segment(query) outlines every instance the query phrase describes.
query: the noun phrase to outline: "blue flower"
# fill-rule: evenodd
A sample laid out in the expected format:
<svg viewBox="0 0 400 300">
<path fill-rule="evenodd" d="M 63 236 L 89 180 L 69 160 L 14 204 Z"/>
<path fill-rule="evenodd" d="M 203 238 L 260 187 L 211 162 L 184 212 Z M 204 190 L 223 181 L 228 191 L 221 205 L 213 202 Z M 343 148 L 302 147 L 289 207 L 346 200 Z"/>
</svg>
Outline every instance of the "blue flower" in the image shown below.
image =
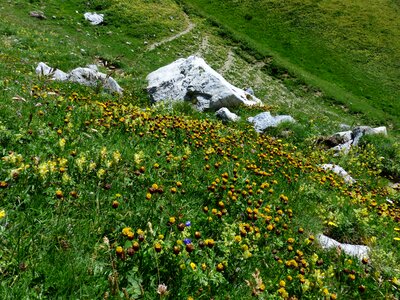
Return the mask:
<svg viewBox="0 0 400 300">
<path fill-rule="evenodd" d="M 191 221 L 187 221 L 185 224 L 187 228 L 188 227 L 191 226 Z"/>
<path fill-rule="evenodd" d="M 185 245 L 191 244 L 191 239 L 187 238 L 186 237 L 183 241 Z"/>
</svg>

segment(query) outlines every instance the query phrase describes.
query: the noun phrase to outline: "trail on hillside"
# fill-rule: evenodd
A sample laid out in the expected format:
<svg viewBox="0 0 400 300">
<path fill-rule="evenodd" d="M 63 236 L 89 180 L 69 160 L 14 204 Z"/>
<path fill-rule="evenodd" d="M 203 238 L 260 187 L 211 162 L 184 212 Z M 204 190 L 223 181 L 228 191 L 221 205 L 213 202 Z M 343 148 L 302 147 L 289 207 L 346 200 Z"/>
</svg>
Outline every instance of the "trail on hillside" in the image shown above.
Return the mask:
<svg viewBox="0 0 400 300">
<path fill-rule="evenodd" d="M 209 49 L 209 39 L 207 35 L 206 34 L 203 38 L 198 51 L 197 51 L 195 55 L 200 57 L 204 57 L 204 55 L 206 55 Z"/>
<path fill-rule="evenodd" d="M 232 50 L 229 50 L 226 61 L 225 62 L 223 66 L 219 69 L 219 73 L 223 75 L 234 65 L 234 52 L 233 54 Z"/>
<path fill-rule="evenodd" d="M 151 51 L 160 46 L 164 44 L 172 41 L 190 32 L 195 26 L 195 25 L 185 13 L 184 15 L 185 19 L 187 24 L 188 24 L 186 29 L 170 37 L 164 39 L 158 42 L 152 44 L 148 47 L 147 51 Z"/>
</svg>

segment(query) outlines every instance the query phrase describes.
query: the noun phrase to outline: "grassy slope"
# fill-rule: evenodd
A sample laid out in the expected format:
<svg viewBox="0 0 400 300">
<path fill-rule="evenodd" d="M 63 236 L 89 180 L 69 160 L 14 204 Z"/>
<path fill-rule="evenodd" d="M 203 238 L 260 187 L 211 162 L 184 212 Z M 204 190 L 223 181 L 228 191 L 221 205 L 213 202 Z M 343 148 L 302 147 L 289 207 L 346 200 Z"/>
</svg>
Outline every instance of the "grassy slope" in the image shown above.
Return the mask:
<svg viewBox="0 0 400 300">
<path fill-rule="evenodd" d="M 240 40 L 248 42 L 250 46 L 264 55 L 272 55 L 279 66 L 283 66 L 310 84 L 320 88 L 331 97 L 349 107 L 354 111 L 360 111 L 381 122 L 394 122 L 398 128 L 400 112 L 399 101 L 399 79 L 400 43 L 397 37 L 400 35 L 399 12 L 398 4 L 393 1 L 331 1 L 225 1 L 191 0 L 183 2 L 189 3 L 227 28 Z"/>
<path fill-rule="evenodd" d="M 131 104 L 147 105 L 143 91 L 145 74 L 177 57 L 197 52 L 202 36 L 208 36 L 209 49 L 203 49 L 203 54 L 218 70 L 225 62 L 220 58 L 236 45 L 213 35 L 215 31 L 196 19 L 201 30 L 150 52 L 145 51 L 144 41 L 155 41 L 171 34 L 161 26 L 183 29 L 183 13 L 170 1 L 163 2 L 167 13 L 155 16 L 151 1 L 135 1 L 130 5 L 142 7 L 141 34 L 132 33 L 126 12 L 114 7 L 101 7 L 113 17 L 106 26 L 94 27 L 85 23 L 76 11 L 91 9 L 103 1 L 91 1 L 89 8 L 79 0 L 61 4 L 57 1 L 36 2 L 18 1 L 0 5 L 1 23 L 0 157 L 0 299 L 46 298 L 70 298 L 91 299 L 103 297 L 156 299 L 158 283 L 167 283 L 171 299 L 202 298 L 231 299 L 250 299 L 252 290 L 266 298 L 278 298 L 286 293 L 307 298 L 321 298 L 325 292 L 347 298 L 375 299 L 398 296 L 396 276 L 400 259 L 396 250 L 398 208 L 384 204 L 388 191 L 379 187 L 386 181 L 376 176 L 379 162 L 372 148 L 357 150 L 347 157 L 333 159 L 324 152 L 312 152 L 301 143 L 298 149 L 275 138 L 259 136 L 244 122 L 227 126 L 222 124 L 211 114 L 197 114 L 184 105 L 171 112 L 161 107 L 145 111 Z M 277 111 L 287 112 L 290 106 L 301 122 L 289 129 L 295 132 L 294 141 L 330 129 L 343 118 L 339 110 L 329 111 L 316 96 L 295 97 L 274 80 L 251 68 L 236 55 L 235 64 L 226 75 L 239 85 L 248 84 L 255 73 L 276 89 L 264 91 L 260 82 L 260 93 L 269 96 Z M 127 91 L 123 98 L 105 94 L 96 89 L 38 79 L 33 72 L 36 63 L 43 60 L 65 70 L 96 61 L 96 56 L 107 59 L 120 68 L 113 74 Z M 322 230 L 341 241 L 365 243 L 374 247 L 370 265 L 365 266 L 345 257 L 321 251 L 309 236 Z M 314 166 L 333 160 L 343 166 L 361 182 L 356 187 L 346 187 L 340 179 L 322 171 Z M 140 247 L 132 258 L 127 254 L 132 243 L 122 230 L 130 226 Z M 41 8 L 49 16 L 55 15 L 57 19 L 39 20 L 28 17 L 28 11 Z M 189 255 L 181 241 L 188 236 L 192 240 L 196 250 Z M 214 240 L 215 246 L 201 248 L 194 231 L 201 231 L 201 241 Z M 266 291 L 252 278 L 258 268 Z M 182 233 L 176 225 L 189 220 L 193 224 Z M 243 117 L 260 111 L 241 108 L 237 110 Z M 169 22 L 172 10 L 177 23 L 158 25 L 160 21 Z M 153 192 L 155 183 L 165 192 Z M 144 241 L 140 242 L 138 229 L 143 230 Z M 123 255 L 115 254 L 119 246 L 123 247 Z M 157 254 L 155 244 L 160 244 L 163 250 Z M 179 247 L 180 255 L 173 254 L 175 245 Z M 117 1 L 129 9 L 129 2 Z M 366 287 L 365 293 L 359 289 L 360 284 Z M 244 280 L 253 281 L 250 288 Z M 176 224 L 168 224 L 173 216 Z M 350 277 L 349 272 L 354 272 L 357 278 Z M 321 282 L 321 272 L 327 274 Z"/>
</svg>

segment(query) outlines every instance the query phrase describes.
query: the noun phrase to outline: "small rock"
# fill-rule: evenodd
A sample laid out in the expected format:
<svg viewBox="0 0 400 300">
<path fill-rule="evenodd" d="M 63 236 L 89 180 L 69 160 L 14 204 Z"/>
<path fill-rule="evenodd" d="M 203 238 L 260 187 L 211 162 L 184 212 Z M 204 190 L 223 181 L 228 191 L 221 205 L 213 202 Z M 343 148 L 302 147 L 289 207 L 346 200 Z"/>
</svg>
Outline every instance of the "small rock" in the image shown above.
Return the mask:
<svg viewBox="0 0 400 300">
<path fill-rule="evenodd" d="M 88 12 L 87 12 L 85 13 L 84 14 L 84 18 L 90 22 L 91 22 L 92 25 L 98 25 L 102 23 L 103 23 L 104 18 L 104 14 L 100 14 Z"/>
<path fill-rule="evenodd" d="M 337 165 L 331 164 L 323 164 L 325 165 L 321 165 L 321 168 L 325 170 L 329 170 L 342 177 L 347 184 L 352 184 L 356 182 L 356 180 L 351 177 L 343 168 Z"/>
<path fill-rule="evenodd" d="M 39 11 L 31 11 L 30 14 L 31 17 L 34 17 L 40 19 L 47 19 L 43 12 Z"/>
<path fill-rule="evenodd" d="M 123 90 L 114 79 L 106 74 L 97 71 L 97 66 L 91 64 L 90 67 L 82 68 L 77 68 L 69 72 L 68 74 L 60 70 L 49 67 L 45 63 L 41 62 L 36 69 L 36 73 L 40 76 L 48 76 L 54 80 L 76 82 L 88 86 L 95 86 L 99 84 L 103 85 L 103 87 L 111 92 L 115 92 L 122 95 Z"/>
<path fill-rule="evenodd" d="M 230 121 L 235 122 L 241 119 L 240 118 L 238 115 L 237 115 L 229 111 L 229 109 L 225 107 L 224 107 L 222 108 L 221 108 L 215 113 L 217 117 L 218 117 L 224 121 Z"/>
<path fill-rule="evenodd" d="M 275 127 L 279 124 L 283 122 L 295 122 L 295 121 L 292 117 L 288 115 L 284 115 L 272 116 L 270 112 L 264 112 L 259 114 L 254 117 L 248 117 L 247 121 L 254 124 L 254 128 L 257 132 L 262 133 L 266 128 L 271 127 Z"/>
<path fill-rule="evenodd" d="M 45 63 L 41 62 L 40 62 L 37 67 L 36 70 L 36 74 L 38 74 L 40 76 L 48 76 L 52 77 L 52 79 L 56 80 L 63 81 L 67 80 L 68 76 L 68 74 L 58 69 L 55 69 L 48 66 Z"/>
<path fill-rule="evenodd" d="M 319 243 L 323 249 L 339 248 L 346 254 L 352 256 L 354 256 L 361 260 L 364 258 L 368 258 L 368 253 L 370 250 L 369 246 L 359 245 L 345 244 L 338 242 L 337 241 L 322 234 L 320 234 L 316 236 L 316 237 Z"/>
</svg>

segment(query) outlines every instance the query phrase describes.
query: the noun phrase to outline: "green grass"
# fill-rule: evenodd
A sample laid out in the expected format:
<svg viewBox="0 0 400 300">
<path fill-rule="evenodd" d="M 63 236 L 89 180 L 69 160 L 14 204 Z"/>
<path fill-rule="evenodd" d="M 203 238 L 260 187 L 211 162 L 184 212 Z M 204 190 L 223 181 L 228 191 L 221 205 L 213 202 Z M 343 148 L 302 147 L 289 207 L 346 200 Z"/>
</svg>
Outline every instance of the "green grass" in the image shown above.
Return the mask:
<svg viewBox="0 0 400 300">
<path fill-rule="evenodd" d="M 400 107 L 398 106 L 399 92 L 398 78 L 400 77 L 399 69 L 400 47 L 399 40 L 394 37 L 399 35 L 399 22 L 397 17 L 399 10 L 398 3 L 386 0 L 377 2 L 371 1 L 302 1 L 225 1 L 189 0 L 184 2 L 214 21 L 232 36 L 263 56 L 272 56 L 274 61 L 269 71 L 276 76 L 288 72 L 303 80 L 308 84 L 320 88 L 332 101 L 341 103 L 349 107 L 354 113 L 362 113 L 378 122 L 393 124 L 398 128 Z"/>
<path fill-rule="evenodd" d="M 346 156 L 334 158 L 313 144 L 316 135 L 331 133 L 342 120 L 354 125 L 359 121 L 356 117 L 345 115 L 341 108 L 328 106 L 312 88 L 292 86 L 295 95 L 260 69 L 254 71 L 249 63 L 254 57 L 231 40 L 223 40 L 218 29 L 211 27 L 201 18 L 191 16 L 197 27 L 188 35 L 148 52 L 144 41 L 152 43 L 185 28 L 183 11 L 172 1 L 67 1 L 20 1 L 0 5 L 0 128 L 0 299 L 211 299 L 279 299 L 291 297 L 310 299 L 394 299 L 399 297 L 399 221 L 398 192 L 387 187 L 381 171 L 398 172 L 387 167 L 398 158 L 397 148 L 389 148 L 395 140 L 373 138 Z M 195 53 L 206 35 L 209 45 L 202 53 L 215 69 L 223 67 L 226 54 L 233 49 L 235 61 L 226 76 L 238 85 L 252 84 L 251 79 L 269 83 L 268 89 L 258 85 L 257 92 L 273 112 L 294 114 L 298 123 L 285 124 L 262 135 L 257 135 L 244 119 L 265 109 L 239 107 L 234 110 L 243 117 L 237 124 L 223 124 L 211 113 L 201 114 L 185 103 L 171 107 L 160 105 L 148 107 L 144 77 L 151 71 L 179 57 Z M 65 71 L 90 63 L 98 63 L 100 59 L 114 65 L 116 70 L 101 66 L 101 71 L 108 72 L 126 89 L 124 96 L 109 95 L 98 89 L 38 78 L 34 72 L 37 63 L 42 60 Z M 355 242 L 369 245 L 372 250 L 368 265 L 334 251 L 323 251 L 313 237 L 322 231 L 343 242 Z M 321 170 L 318 165 L 332 162 L 340 164 L 358 180 L 354 186 L 346 186 L 341 178 Z M 106 24 L 96 27 L 83 22 L 82 12 L 95 9 L 106 14 Z M 39 20 L 29 17 L 29 10 L 43 10 L 48 19 Z M 168 294 L 160 295 L 157 291 L 160 284 L 167 284 Z M 163 10 L 154 11 L 155 4 L 163 4 Z"/>
</svg>

